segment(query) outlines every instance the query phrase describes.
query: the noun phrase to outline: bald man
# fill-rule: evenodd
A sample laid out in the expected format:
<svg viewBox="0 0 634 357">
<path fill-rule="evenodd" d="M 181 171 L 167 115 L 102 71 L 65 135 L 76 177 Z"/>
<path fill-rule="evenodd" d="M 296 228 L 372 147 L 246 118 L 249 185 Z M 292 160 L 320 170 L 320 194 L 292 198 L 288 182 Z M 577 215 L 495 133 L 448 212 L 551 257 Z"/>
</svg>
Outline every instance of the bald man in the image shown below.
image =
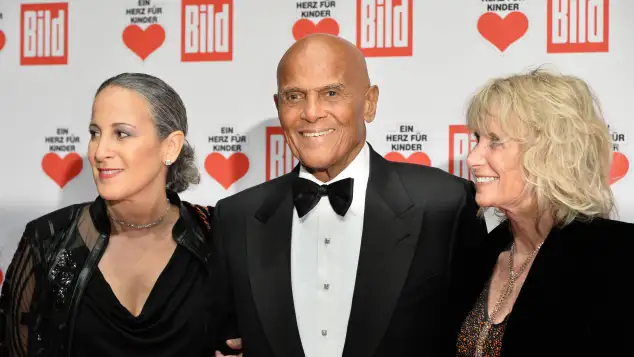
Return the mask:
<svg viewBox="0 0 634 357">
<path fill-rule="evenodd" d="M 300 164 L 290 173 L 219 201 L 216 208 L 213 226 L 219 257 L 218 271 L 223 272 L 243 342 L 244 356 L 315 357 L 449 356 L 454 352 L 456 330 L 465 315 L 455 318 L 457 310 L 450 306 L 453 282 L 460 281 L 464 259 L 469 253 L 468 241 L 476 241 L 487 233 L 484 221 L 477 218 L 473 184 L 435 168 L 387 161 L 366 142 L 366 126 L 375 119 L 379 89 L 370 82 L 364 57 L 354 45 L 338 37 L 319 34 L 305 37 L 291 46 L 281 59 L 277 70 L 278 88 L 274 100 L 287 143 Z"/>
</svg>

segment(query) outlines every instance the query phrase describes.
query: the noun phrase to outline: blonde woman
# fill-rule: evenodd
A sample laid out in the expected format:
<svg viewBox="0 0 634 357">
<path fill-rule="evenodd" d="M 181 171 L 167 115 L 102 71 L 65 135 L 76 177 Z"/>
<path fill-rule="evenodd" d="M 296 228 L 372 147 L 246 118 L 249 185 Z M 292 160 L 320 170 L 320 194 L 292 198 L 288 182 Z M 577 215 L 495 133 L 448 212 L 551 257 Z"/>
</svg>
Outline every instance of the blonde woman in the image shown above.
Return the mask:
<svg viewBox="0 0 634 357">
<path fill-rule="evenodd" d="M 634 225 L 608 219 L 614 205 L 608 178 L 611 161 L 611 140 L 598 105 L 586 83 L 578 78 L 536 70 L 526 74 L 492 80 L 477 93 L 470 103 L 467 115 L 468 125 L 479 141 L 468 157 L 468 165 L 475 178 L 477 203 L 481 207 L 494 208 L 505 216 L 505 220 L 491 232 L 480 252 L 470 257 L 471 275 L 463 277 L 456 312 L 461 314 L 463 323 L 457 339 L 457 356 L 620 356 L 632 352 L 628 343 L 632 335 L 634 298 L 629 285 L 634 276 L 634 268 L 629 259 L 634 249 Z"/>
</svg>

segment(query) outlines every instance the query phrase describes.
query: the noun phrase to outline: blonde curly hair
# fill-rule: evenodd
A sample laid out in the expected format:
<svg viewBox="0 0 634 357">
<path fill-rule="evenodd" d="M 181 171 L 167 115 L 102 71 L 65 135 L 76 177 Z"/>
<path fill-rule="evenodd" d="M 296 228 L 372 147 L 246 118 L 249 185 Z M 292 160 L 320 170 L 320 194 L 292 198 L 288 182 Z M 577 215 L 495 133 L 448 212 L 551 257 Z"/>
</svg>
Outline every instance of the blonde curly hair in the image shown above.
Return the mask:
<svg viewBox="0 0 634 357">
<path fill-rule="evenodd" d="M 555 74 L 539 68 L 528 73 L 490 80 L 470 101 L 467 112 L 467 125 L 470 130 L 484 136 L 488 135 L 492 118 L 498 121 L 504 133 L 520 144 L 522 170 L 529 194 L 536 199 L 539 215 L 550 211 L 555 225 L 563 226 L 577 219 L 588 219 L 594 217 L 608 218 L 614 209 L 614 200 L 609 181 L 609 176 L 612 157 L 611 138 L 607 126 L 602 117 L 600 106 L 586 82 L 574 76 Z"/>
</svg>

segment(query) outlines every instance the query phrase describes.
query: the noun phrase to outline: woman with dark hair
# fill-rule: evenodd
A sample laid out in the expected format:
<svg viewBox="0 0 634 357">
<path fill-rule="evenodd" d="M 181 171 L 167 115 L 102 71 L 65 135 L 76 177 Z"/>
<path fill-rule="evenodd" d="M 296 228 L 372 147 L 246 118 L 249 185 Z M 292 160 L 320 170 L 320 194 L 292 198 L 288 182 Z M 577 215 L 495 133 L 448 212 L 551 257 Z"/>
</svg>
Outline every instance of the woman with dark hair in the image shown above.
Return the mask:
<svg viewBox="0 0 634 357">
<path fill-rule="evenodd" d="M 99 88 L 93 102 L 88 156 L 99 196 L 92 202 L 72 205 L 48 214 L 28 223 L 7 273 L 0 300 L 0 356 L 154 356 L 212 356 L 220 337 L 221 317 L 214 304 L 214 286 L 210 269 L 210 226 L 211 208 L 194 205 L 180 200 L 178 194 L 199 181 L 199 174 L 194 163 L 194 151 L 186 141 L 187 121 L 185 106 L 175 90 L 160 79 L 145 74 L 125 73 L 106 80 Z"/>
</svg>

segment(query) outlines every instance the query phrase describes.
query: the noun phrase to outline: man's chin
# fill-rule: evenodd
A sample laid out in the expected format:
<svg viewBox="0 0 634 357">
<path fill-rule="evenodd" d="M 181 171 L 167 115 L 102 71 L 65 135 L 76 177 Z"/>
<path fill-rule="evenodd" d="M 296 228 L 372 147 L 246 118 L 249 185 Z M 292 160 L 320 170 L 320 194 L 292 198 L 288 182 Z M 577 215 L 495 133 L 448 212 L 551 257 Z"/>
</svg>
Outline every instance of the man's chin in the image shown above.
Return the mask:
<svg viewBox="0 0 634 357">
<path fill-rule="evenodd" d="M 303 155 L 300 160 L 303 166 L 304 166 L 311 171 L 325 171 L 333 165 L 334 160 L 329 157 L 322 157 L 315 155 L 316 156 L 307 155 Z"/>
</svg>

